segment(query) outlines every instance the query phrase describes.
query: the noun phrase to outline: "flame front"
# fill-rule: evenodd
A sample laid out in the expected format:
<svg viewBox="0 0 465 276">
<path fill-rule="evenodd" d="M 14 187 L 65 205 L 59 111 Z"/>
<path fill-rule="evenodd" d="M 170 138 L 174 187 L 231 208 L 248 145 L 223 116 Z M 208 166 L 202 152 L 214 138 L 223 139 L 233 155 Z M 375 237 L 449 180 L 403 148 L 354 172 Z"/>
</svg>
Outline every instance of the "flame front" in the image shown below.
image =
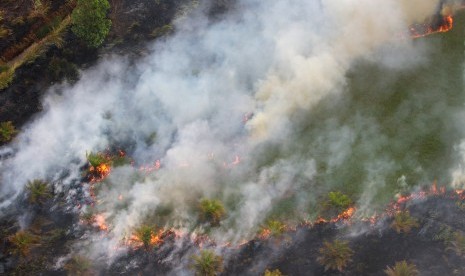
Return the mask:
<svg viewBox="0 0 465 276">
<path fill-rule="evenodd" d="M 418 38 L 427 36 L 433 34 L 437 33 L 441 33 L 450 31 L 453 27 L 453 23 L 454 21 L 452 16 L 451 15 L 447 15 L 440 18 L 438 23 L 434 23 L 433 20 L 427 23 L 421 24 L 415 24 L 410 27 L 410 36 L 413 38 Z"/>
</svg>

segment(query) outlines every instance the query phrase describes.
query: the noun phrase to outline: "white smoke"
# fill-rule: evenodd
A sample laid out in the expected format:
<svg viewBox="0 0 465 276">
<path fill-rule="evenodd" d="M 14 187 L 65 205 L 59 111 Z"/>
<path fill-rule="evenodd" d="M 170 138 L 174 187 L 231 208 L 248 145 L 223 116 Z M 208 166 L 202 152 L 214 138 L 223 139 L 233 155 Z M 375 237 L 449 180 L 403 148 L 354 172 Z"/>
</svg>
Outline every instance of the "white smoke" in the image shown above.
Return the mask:
<svg viewBox="0 0 465 276">
<path fill-rule="evenodd" d="M 376 152 L 389 138 L 380 135 L 375 122 L 354 117 L 354 123 L 346 124 L 322 120 L 320 128 L 329 130 L 314 136 L 310 142 L 296 134 L 316 106 L 327 98 L 342 99 L 347 88 L 347 74 L 359 61 L 378 62 L 389 68 L 401 68 L 420 64 L 426 48 L 421 43 L 413 44 L 406 34 L 409 25 L 436 12 L 438 1 L 373 0 L 272 1 L 240 0 L 236 12 L 224 15 L 223 19 L 212 22 L 201 12 L 197 12 L 177 23 L 175 35 L 154 44 L 150 54 L 133 67 L 122 57 L 109 57 L 93 69 L 83 72 L 81 80 L 73 87 L 61 86 L 52 88 L 44 99 L 44 112 L 25 127 L 13 145 L 16 153 L 2 164 L 2 194 L 20 194 L 28 180 L 38 178 L 57 181 L 65 170 L 71 174 L 67 179 L 80 178 L 79 168 L 85 161 L 85 152 L 102 150 L 113 145 L 131 145 L 132 157 L 140 164 L 161 160 L 161 169 L 149 175 L 138 174 L 131 166 L 115 168 L 99 194 L 97 208 L 108 220 L 112 241 L 105 241 L 103 252 L 111 252 L 116 243 L 161 208 L 173 208 L 168 218 L 159 222 L 167 226 L 190 229 L 197 224 L 195 207 L 200 198 L 218 198 L 227 204 L 228 216 L 221 227 L 213 231 L 212 235 L 219 240 L 237 241 L 253 236 L 276 202 L 287 196 L 295 197 L 297 211 L 306 212 L 309 204 L 333 187 L 315 179 L 319 169 L 316 162 L 321 157 L 328 165 L 328 174 L 349 161 L 356 149 L 363 156 L 379 160 L 362 169 L 368 172 L 361 198 L 365 208 L 374 200 L 377 189 L 384 189 L 384 170 L 396 170 L 395 162 L 388 157 L 378 157 Z M 320 155 L 306 148 L 308 144 L 327 149 L 329 153 Z M 373 142 L 373 148 L 354 145 L 357 139 Z M 255 115 L 244 125 L 243 116 L 251 112 Z M 146 142 L 156 134 L 155 143 Z M 242 163 L 233 164 L 238 155 Z"/>
</svg>

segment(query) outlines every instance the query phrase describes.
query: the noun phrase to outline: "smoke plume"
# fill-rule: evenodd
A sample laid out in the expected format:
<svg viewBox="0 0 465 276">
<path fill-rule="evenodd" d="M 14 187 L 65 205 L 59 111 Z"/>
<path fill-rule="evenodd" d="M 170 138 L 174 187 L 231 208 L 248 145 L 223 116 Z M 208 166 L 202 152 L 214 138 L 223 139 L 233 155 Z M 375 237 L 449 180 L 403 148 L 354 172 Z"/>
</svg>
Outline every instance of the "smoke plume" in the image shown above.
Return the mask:
<svg viewBox="0 0 465 276">
<path fill-rule="evenodd" d="M 370 0 L 274 1 L 240 0 L 232 11 L 214 20 L 205 15 L 206 3 L 201 5 L 176 22 L 176 33 L 154 43 L 149 54 L 134 64 L 119 56 L 107 57 L 94 68 L 84 71 L 76 85 L 59 85 L 50 89 L 43 101 L 44 111 L 22 129 L 14 143 L 1 151 L 12 151 L 11 156 L 1 160 L 1 196 L 14 198 L 21 194 L 28 180 L 39 178 L 48 180 L 67 193 L 73 194 L 75 180 L 80 179 L 87 152 L 101 151 L 111 147 L 122 147 L 137 165 L 152 164 L 158 160 L 161 168 L 147 175 L 129 165 L 114 168 L 109 178 L 100 187 L 95 208 L 109 223 L 110 241 L 102 242 L 105 254 L 139 225 L 147 221 L 155 221 L 159 226 L 202 231 L 197 222 L 196 207 L 200 198 L 217 198 L 226 204 L 227 218 L 209 234 L 217 240 L 238 242 L 255 234 L 261 224 L 270 216 L 286 214 L 299 219 L 314 215 L 318 204 L 329 190 L 344 190 L 365 210 L 389 191 L 431 180 L 432 176 L 424 171 L 432 166 L 428 158 L 445 157 L 441 152 L 462 135 L 458 131 L 453 137 L 430 132 L 434 131 L 455 132 L 459 111 L 450 100 L 454 92 L 440 96 L 430 85 L 412 87 L 407 80 L 412 69 L 428 71 L 432 42 L 412 41 L 408 36 L 408 25 L 423 20 L 438 11 L 439 2 L 432 0 Z M 449 82 L 448 76 L 438 76 L 440 85 Z M 399 103 L 390 107 L 383 104 L 395 98 Z M 11 202 L 5 199 L 0 206 L 6 209 Z M 398 83 L 403 83 L 403 91 L 395 90 Z M 400 179 L 406 179 L 408 184 L 398 185 Z"/>
</svg>

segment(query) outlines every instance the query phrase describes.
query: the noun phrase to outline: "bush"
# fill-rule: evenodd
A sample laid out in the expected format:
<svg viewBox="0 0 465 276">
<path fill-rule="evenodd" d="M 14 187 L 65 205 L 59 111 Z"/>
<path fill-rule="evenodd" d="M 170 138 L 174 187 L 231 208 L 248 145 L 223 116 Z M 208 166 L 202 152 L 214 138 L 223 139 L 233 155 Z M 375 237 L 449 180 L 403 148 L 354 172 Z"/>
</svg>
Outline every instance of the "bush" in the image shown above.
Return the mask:
<svg viewBox="0 0 465 276">
<path fill-rule="evenodd" d="M 1 122 L 0 125 L 0 141 L 3 142 L 9 142 L 17 132 L 12 122 L 11 121 L 7 121 L 5 122 Z"/>
<path fill-rule="evenodd" d="M 347 241 L 336 240 L 332 242 L 325 241 L 323 246 L 319 250 L 320 255 L 317 259 L 318 262 L 325 267 L 325 272 L 329 269 L 336 270 L 342 272 L 343 270 L 348 264 L 351 260 L 353 253 L 349 246 Z"/>
<path fill-rule="evenodd" d="M 28 181 L 28 183 L 26 187 L 29 193 L 29 197 L 28 198 L 30 203 L 37 204 L 41 204 L 45 202 L 48 199 L 52 197 L 52 194 L 49 187 L 47 182 L 40 180 L 36 179 L 32 181 Z"/>
<path fill-rule="evenodd" d="M 416 219 L 410 216 L 410 213 L 407 211 L 401 211 L 394 216 L 394 220 L 391 225 L 391 226 L 396 232 L 400 234 L 401 232 L 406 233 L 410 232 L 413 228 L 418 227 L 419 225 Z"/>
<path fill-rule="evenodd" d="M 200 214 L 199 219 L 203 222 L 208 222 L 213 226 L 219 226 L 220 222 L 224 217 L 226 213 L 223 204 L 218 200 L 201 199 L 200 204 L 199 203 Z"/>
<path fill-rule="evenodd" d="M 223 271 L 223 257 L 216 255 L 213 251 L 209 250 L 202 250 L 199 255 L 192 256 L 193 262 L 192 266 L 195 271 L 195 275 L 202 276 L 213 276 L 218 274 Z"/>
<path fill-rule="evenodd" d="M 71 14 L 73 23 L 72 30 L 75 35 L 84 41 L 91 47 L 97 47 L 101 45 L 110 30 L 111 22 L 107 17 L 110 6 L 108 0 L 78 0 L 76 7 Z"/>
<path fill-rule="evenodd" d="M 110 165 L 111 161 L 105 155 L 101 153 L 94 153 L 90 152 L 89 154 L 86 154 L 86 157 L 90 165 L 95 168 L 99 167 L 101 165 L 105 164 Z"/>
<path fill-rule="evenodd" d="M 394 267 L 390 267 L 388 266 L 386 270 L 384 270 L 387 276 L 414 276 L 419 275 L 419 273 L 416 267 L 413 263 L 408 263 L 404 260 L 405 261 L 397 262 L 395 263 Z"/>
<path fill-rule="evenodd" d="M 327 205 L 328 205 L 335 208 L 339 211 L 341 211 L 346 209 L 352 204 L 352 200 L 346 195 L 338 191 L 334 192 L 329 192 Z"/>
<path fill-rule="evenodd" d="M 8 237 L 9 242 L 11 242 L 13 246 L 13 248 L 12 253 L 16 254 L 20 254 L 22 256 L 27 256 L 32 246 L 37 245 L 39 241 L 38 237 L 25 231 L 20 231 L 15 234 L 11 236 Z"/>
<path fill-rule="evenodd" d="M 281 235 L 285 232 L 286 228 L 285 224 L 280 221 L 270 219 L 272 220 L 268 220 L 264 226 L 262 226 L 262 228 L 260 232 L 261 236 L 266 237 L 270 236 L 273 237 L 277 237 Z"/>
<path fill-rule="evenodd" d="M 142 225 L 142 226 L 135 230 L 135 235 L 137 238 L 137 239 L 141 241 L 145 248 L 149 248 L 149 247 L 151 243 L 152 237 L 155 233 L 152 227 L 146 225 Z"/>
</svg>

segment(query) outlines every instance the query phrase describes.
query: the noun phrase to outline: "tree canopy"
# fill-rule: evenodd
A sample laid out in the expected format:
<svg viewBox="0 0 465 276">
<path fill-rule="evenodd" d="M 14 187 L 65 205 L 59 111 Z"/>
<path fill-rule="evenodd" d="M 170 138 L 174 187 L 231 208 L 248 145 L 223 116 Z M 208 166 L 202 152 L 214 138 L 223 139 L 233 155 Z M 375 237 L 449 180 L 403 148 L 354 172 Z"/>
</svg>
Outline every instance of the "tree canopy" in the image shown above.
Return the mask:
<svg viewBox="0 0 465 276">
<path fill-rule="evenodd" d="M 110 29 L 112 21 L 107 18 L 108 11 L 110 7 L 108 0 L 78 0 L 77 5 L 72 14 L 72 19 L 73 23 L 72 30 L 74 34 L 86 42 L 90 47 L 97 47 L 102 44 Z"/>
</svg>

